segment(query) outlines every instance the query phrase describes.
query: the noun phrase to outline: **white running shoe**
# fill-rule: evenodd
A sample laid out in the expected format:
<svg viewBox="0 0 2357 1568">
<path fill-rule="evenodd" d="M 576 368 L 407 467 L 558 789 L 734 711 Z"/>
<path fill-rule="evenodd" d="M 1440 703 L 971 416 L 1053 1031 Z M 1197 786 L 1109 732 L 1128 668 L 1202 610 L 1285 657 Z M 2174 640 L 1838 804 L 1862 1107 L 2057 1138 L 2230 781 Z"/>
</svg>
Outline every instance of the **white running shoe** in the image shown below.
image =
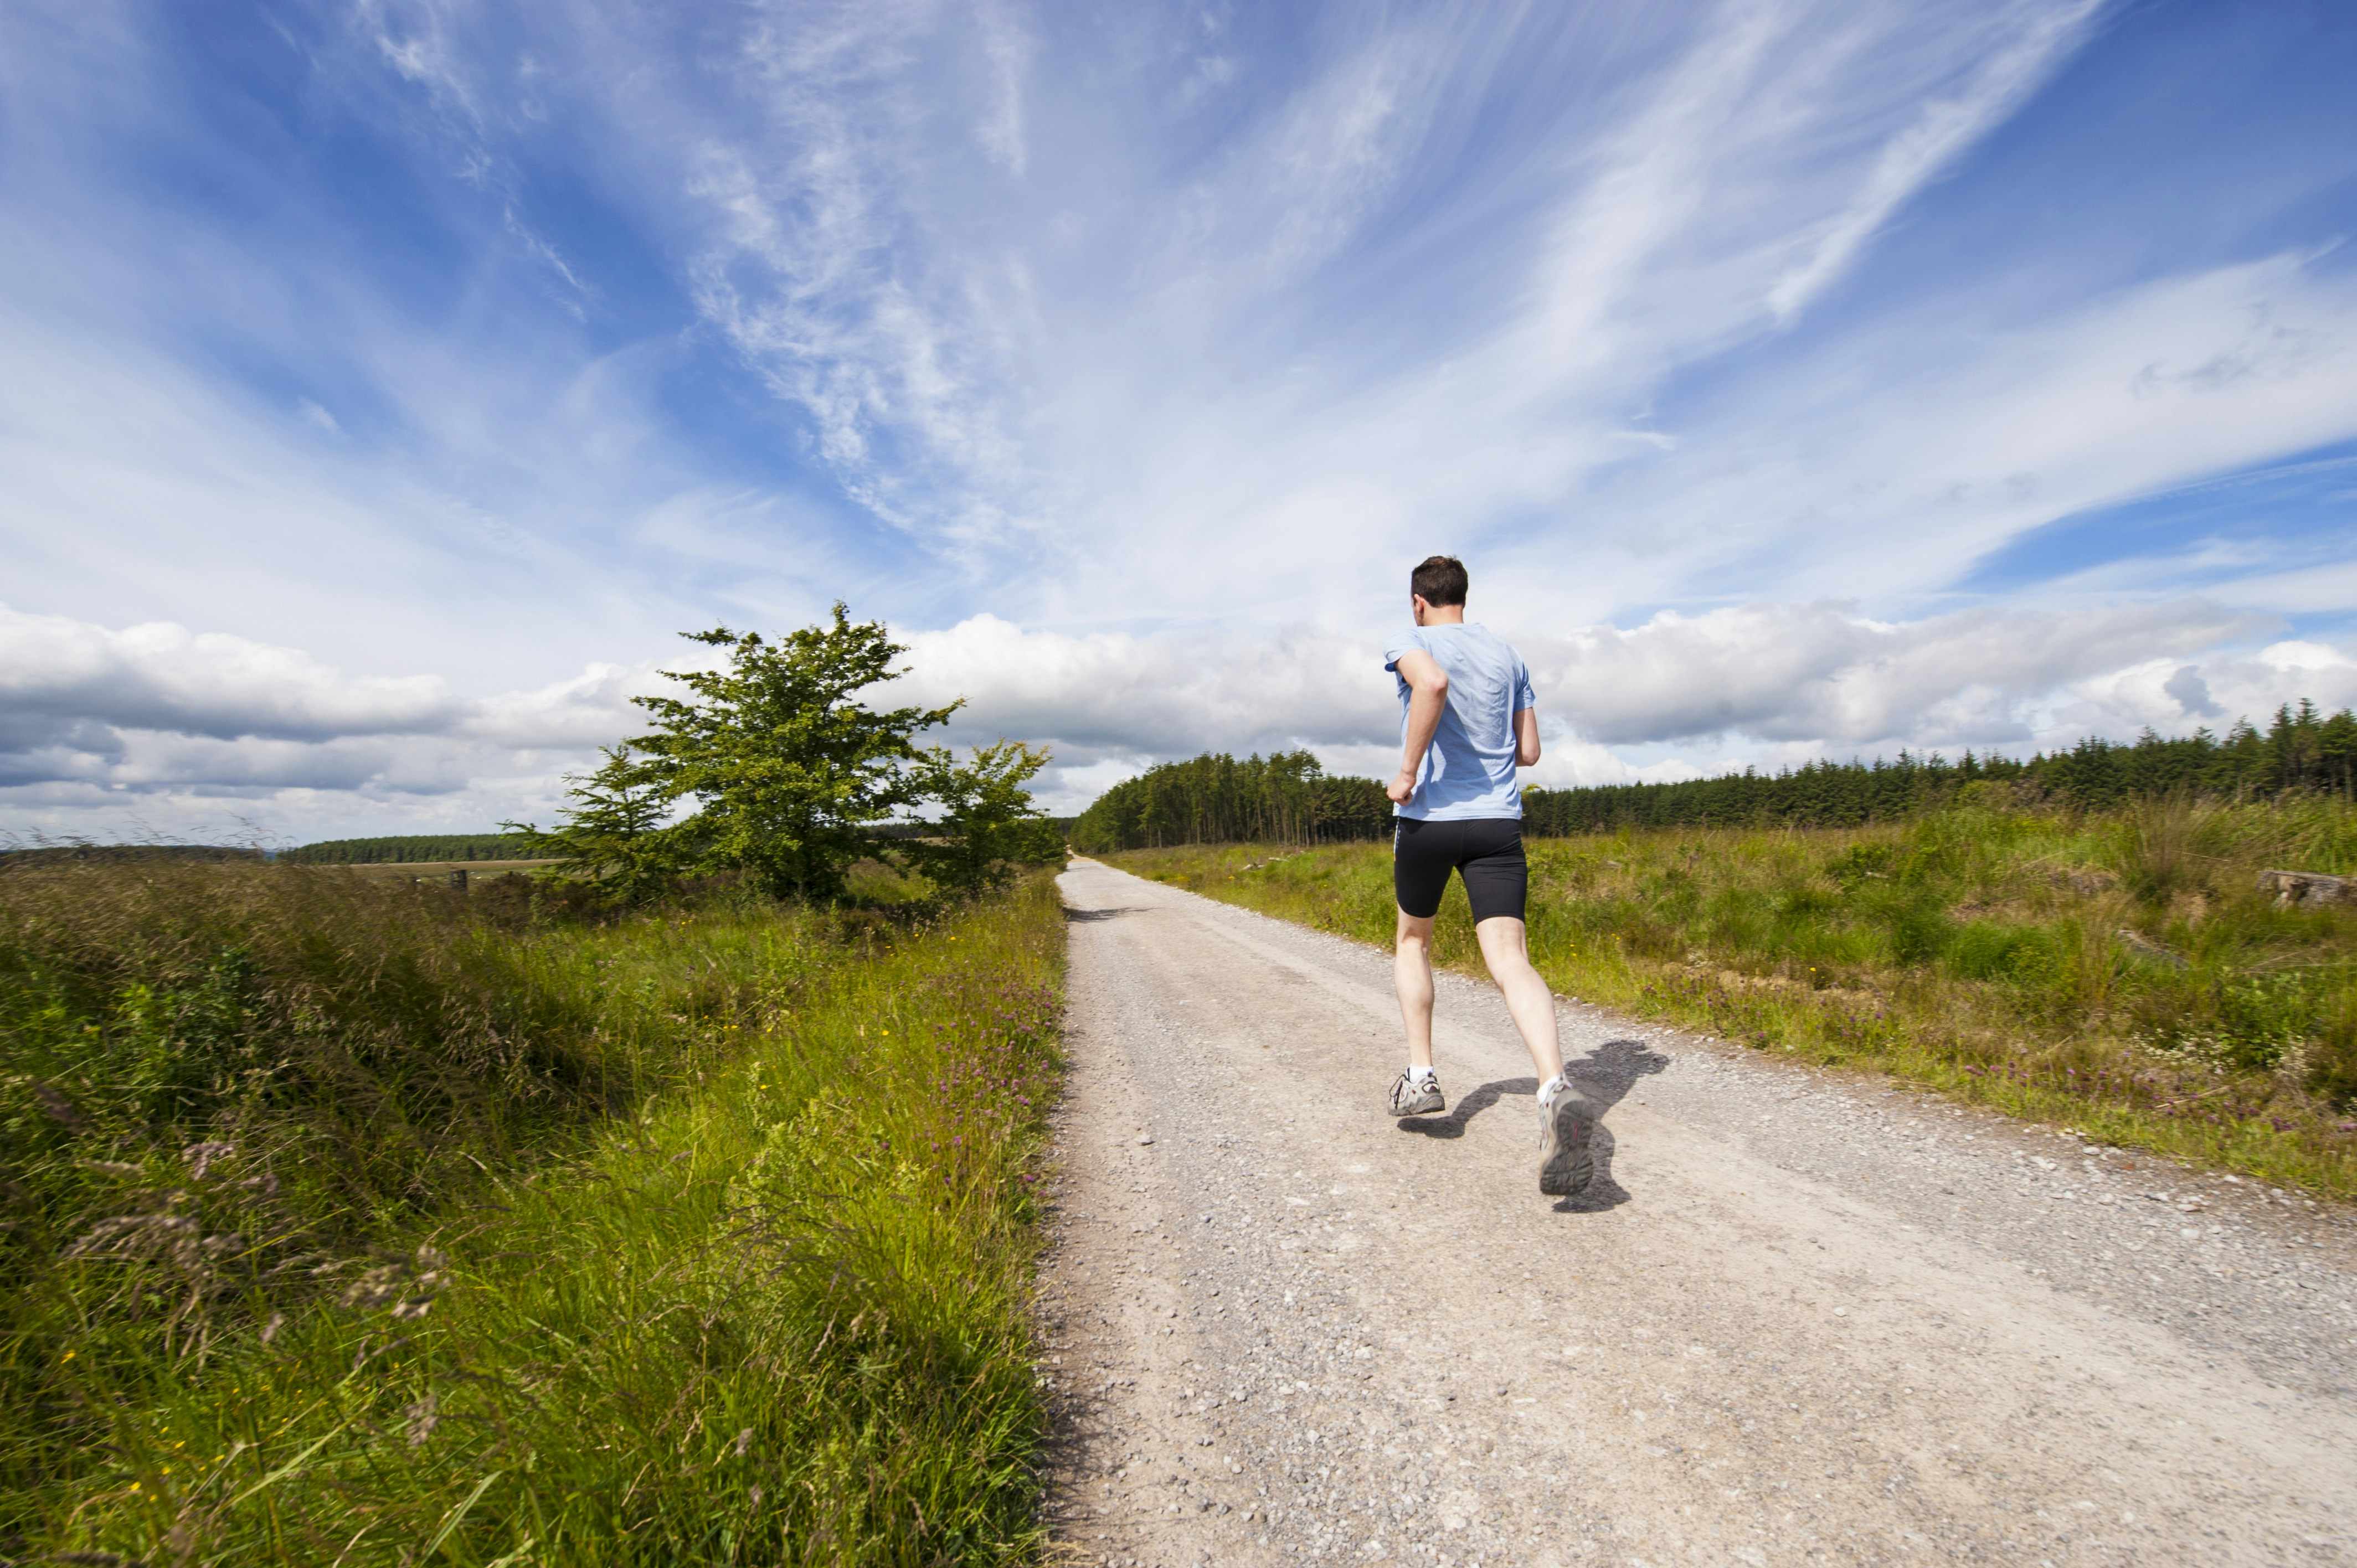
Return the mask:
<svg viewBox="0 0 2357 1568">
<path fill-rule="evenodd" d="M 1570 1197 L 1584 1191 L 1593 1180 L 1594 1169 L 1590 1144 L 1601 1110 L 1567 1078 L 1559 1078 L 1542 1090 L 1539 1184 L 1542 1194 L 1553 1197 Z"/>
<path fill-rule="evenodd" d="M 1391 1090 L 1388 1102 L 1391 1115 L 1406 1116 L 1437 1113 L 1445 1110 L 1447 1104 L 1435 1075 L 1416 1076 L 1404 1070 Z"/>
</svg>

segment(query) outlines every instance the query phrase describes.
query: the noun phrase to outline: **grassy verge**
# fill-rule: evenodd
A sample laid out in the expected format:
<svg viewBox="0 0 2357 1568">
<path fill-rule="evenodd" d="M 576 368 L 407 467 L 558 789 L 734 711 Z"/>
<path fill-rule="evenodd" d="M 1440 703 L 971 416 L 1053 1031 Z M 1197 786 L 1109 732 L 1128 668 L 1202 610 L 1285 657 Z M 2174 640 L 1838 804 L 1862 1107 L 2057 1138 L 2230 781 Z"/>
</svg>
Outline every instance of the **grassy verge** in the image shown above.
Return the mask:
<svg viewBox="0 0 2357 1568">
<path fill-rule="evenodd" d="M 158 1563 L 914 1563 L 1025 1562 L 1039 1548 L 1031 1461 L 1043 1431 L 1023 1310 L 1036 1224 L 1030 1170 L 1053 1090 L 1062 933 L 1053 890 L 1043 880 L 922 929 L 814 912 L 725 904 L 596 924 L 491 923 L 467 899 L 297 867 L 147 867 L 0 880 L 0 959 L 15 1000 L 5 1019 L 6 1313 L 0 1349 L 0 1554 Z"/>
<path fill-rule="evenodd" d="M 2345 873 L 2357 862 L 2357 811 L 2330 802 L 2228 808 L 2176 800 L 2103 818 L 2036 817 L 1984 805 L 1945 811 L 1902 828 L 1805 831 L 1674 830 L 1531 843 L 1533 956 L 1556 991 L 1821 1065 L 1876 1069 L 2016 1115 L 2343 1198 L 2357 1197 L 2357 910 L 2281 908 L 2255 886 L 2263 865 Z M 1284 853 L 1243 845 L 1135 852 L 1108 857 L 1126 869 L 1281 917 L 1387 946 L 1395 919 L 1386 844 Z M 1479 957 L 1460 886 L 1453 884 L 1435 936 L 1438 961 L 1479 973 Z"/>
</svg>

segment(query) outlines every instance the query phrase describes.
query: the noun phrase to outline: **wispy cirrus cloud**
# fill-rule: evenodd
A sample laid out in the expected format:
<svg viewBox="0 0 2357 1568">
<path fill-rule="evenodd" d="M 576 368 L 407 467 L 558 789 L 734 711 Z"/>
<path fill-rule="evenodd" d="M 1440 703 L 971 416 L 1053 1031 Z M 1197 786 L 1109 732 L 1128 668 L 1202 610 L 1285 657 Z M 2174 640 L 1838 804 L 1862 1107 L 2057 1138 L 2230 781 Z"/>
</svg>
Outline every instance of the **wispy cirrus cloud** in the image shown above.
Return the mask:
<svg viewBox="0 0 2357 1568">
<path fill-rule="evenodd" d="M 2350 503 L 2321 485 L 2260 487 L 2231 522 L 2145 540 L 2119 518 L 2169 490 L 2316 463 L 2357 436 L 2357 278 L 2339 247 L 2357 154 L 2330 38 L 2286 14 L 2036 0 L 1732 0 L 1692 7 L 1135 6 L 1079 16 L 1020 0 L 661 7 L 319 0 L 189 33 L 185 14 L 138 0 L 32 1 L 0 19 L 0 468 L 24 680 L 6 693 L 11 800 L 60 812 L 206 790 L 381 818 L 545 801 L 692 625 L 807 622 L 837 596 L 909 629 L 917 686 L 974 696 L 959 735 L 1031 734 L 1064 747 L 1063 801 L 1155 755 L 1311 743 L 1341 764 L 1375 766 L 1392 723 L 1377 649 L 1407 563 L 1440 547 L 1474 560 L 1476 610 L 1544 664 L 1558 779 L 1900 745 L 2019 745 L 2199 722 L 2345 684 Z"/>
<path fill-rule="evenodd" d="M 1194 556 L 1207 531 L 1284 538 L 1296 559 L 1323 555 L 1318 496 L 1381 497 L 1398 533 L 1424 526 L 1445 493 L 1474 515 L 1512 513 L 1618 460 L 1628 416 L 1684 363 L 1784 326 L 1859 255 L 1873 232 L 2082 40 L 2093 6 L 1834 6 L 1789 2 L 1724 6 L 1686 27 L 1639 26 L 1607 44 L 1630 75 L 1597 99 L 1531 103 L 1533 68 L 1555 63 L 1568 41 L 1550 19 L 1440 7 L 1383 28 L 1313 30 L 1311 61 L 1197 166 L 1139 187 L 1125 169 L 1067 153 L 1016 181 L 975 150 L 931 134 L 930 104 L 988 95 L 955 66 L 968 34 L 935 7 L 816 8 L 759 29 L 746 53 L 769 91 L 752 123 L 700 140 L 691 189 L 718 214 L 718 241 L 698 263 L 700 308 L 813 425 L 816 451 L 860 499 L 901 527 L 1034 543 L 1125 577 L 1089 588 L 1135 603 L 1136 551 L 1167 541 Z M 1396 270 L 1420 252 L 1478 301 L 1401 315 Z M 1058 128 L 1084 137 L 1129 103 L 1082 92 L 1058 104 Z M 1060 175 L 1089 199 L 1089 216 L 1062 215 L 1028 187 Z M 1494 94 L 1531 111 L 1502 125 L 1479 125 L 1477 107 Z M 1457 255 L 1439 238 L 1486 220 L 1497 232 Z M 1512 172 L 1483 172 L 1477 209 L 1458 177 L 1492 160 Z M 1184 572 L 1150 575 L 1186 594 L 1202 586 Z"/>
<path fill-rule="evenodd" d="M 1863 248 L 1921 188 L 2004 120 L 2079 47 L 2104 7 L 2103 0 L 2082 0 L 2032 9 L 1983 8 L 1981 18 L 1993 36 L 1953 86 L 1931 91 L 1913 121 L 1884 139 L 1870 173 L 1855 187 L 1846 203 L 1809 239 L 1803 256 L 1779 277 L 1766 297 L 1776 321 L 1787 324 L 1849 267 Z"/>
</svg>

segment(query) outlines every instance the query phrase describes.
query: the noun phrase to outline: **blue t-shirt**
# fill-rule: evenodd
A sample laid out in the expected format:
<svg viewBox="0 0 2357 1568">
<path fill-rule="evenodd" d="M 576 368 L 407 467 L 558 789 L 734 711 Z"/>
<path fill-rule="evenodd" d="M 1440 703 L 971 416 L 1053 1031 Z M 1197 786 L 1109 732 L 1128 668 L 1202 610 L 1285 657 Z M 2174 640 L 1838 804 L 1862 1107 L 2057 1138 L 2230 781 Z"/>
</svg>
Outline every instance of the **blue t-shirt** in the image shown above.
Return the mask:
<svg viewBox="0 0 2357 1568">
<path fill-rule="evenodd" d="M 1535 705 L 1528 668 L 1508 643 L 1479 624 L 1465 623 L 1407 628 L 1394 636 L 1385 648 L 1385 669 L 1394 674 L 1399 695 L 1404 744 L 1412 693 L 1406 681 L 1397 677 L 1397 661 L 1407 651 L 1419 649 L 1430 654 L 1450 682 L 1444 710 L 1413 796 L 1396 813 L 1403 818 L 1435 821 L 1518 819 L 1523 814 L 1516 777 L 1514 713 Z"/>
</svg>

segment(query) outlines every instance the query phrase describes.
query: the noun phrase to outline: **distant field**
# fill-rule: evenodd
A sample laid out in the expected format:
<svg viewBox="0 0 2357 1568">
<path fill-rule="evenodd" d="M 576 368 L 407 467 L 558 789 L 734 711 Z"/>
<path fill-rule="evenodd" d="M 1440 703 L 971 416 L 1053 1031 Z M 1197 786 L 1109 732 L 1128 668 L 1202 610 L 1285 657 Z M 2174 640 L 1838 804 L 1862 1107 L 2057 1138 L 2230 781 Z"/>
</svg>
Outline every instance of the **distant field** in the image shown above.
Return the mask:
<svg viewBox="0 0 2357 1568">
<path fill-rule="evenodd" d="M 415 877 L 443 875 L 464 869 L 471 879 L 494 876 L 511 872 L 525 872 L 565 864 L 558 858 L 468 861 L 429 861 L 350 864 L 340 867 L 361 875 L 374 877 Z"/>
<path fill-rule="evenodd" d="M 2344 1197 L 2357 1197 L 2357 906 L 2281 908 L 2256 885 L 2266 867 L 2334 873 L 2357 870 L 2357 808 L 2314 799 L 2267 805 L 2202 805 L 2179 799 L 2101 816 L 2045 815 L 1970 807 L 1936 812 L 1904 826 L 1801 830 L 1663 829 L 1531 842 L 1533 955 L 1556 991 L 1813 1062 L 1883 1069 L 2017 1114 Z M 1129 851 L 1106 857 L 1125 869 L 1275 915 L 1388 946 L 1395 922 L 1387 845 L 1364 843 L 1292 852 L 1241 845 Z M 1480 965 L 1460 885 L 1453 882 L 1436 935 L 1438 961 L 1477 973 Z"/>
<path fill-rule="evenodd" d="M 400 835 L 319 842 L 279 852 L 277 859 L 301 864 L 344 865 L 401 865 L 448 861 L 472 864 L 491 862 L 517 855 L 530 842 L 522 835 L 490 832 L 473 834 Z"/>
</svg>

